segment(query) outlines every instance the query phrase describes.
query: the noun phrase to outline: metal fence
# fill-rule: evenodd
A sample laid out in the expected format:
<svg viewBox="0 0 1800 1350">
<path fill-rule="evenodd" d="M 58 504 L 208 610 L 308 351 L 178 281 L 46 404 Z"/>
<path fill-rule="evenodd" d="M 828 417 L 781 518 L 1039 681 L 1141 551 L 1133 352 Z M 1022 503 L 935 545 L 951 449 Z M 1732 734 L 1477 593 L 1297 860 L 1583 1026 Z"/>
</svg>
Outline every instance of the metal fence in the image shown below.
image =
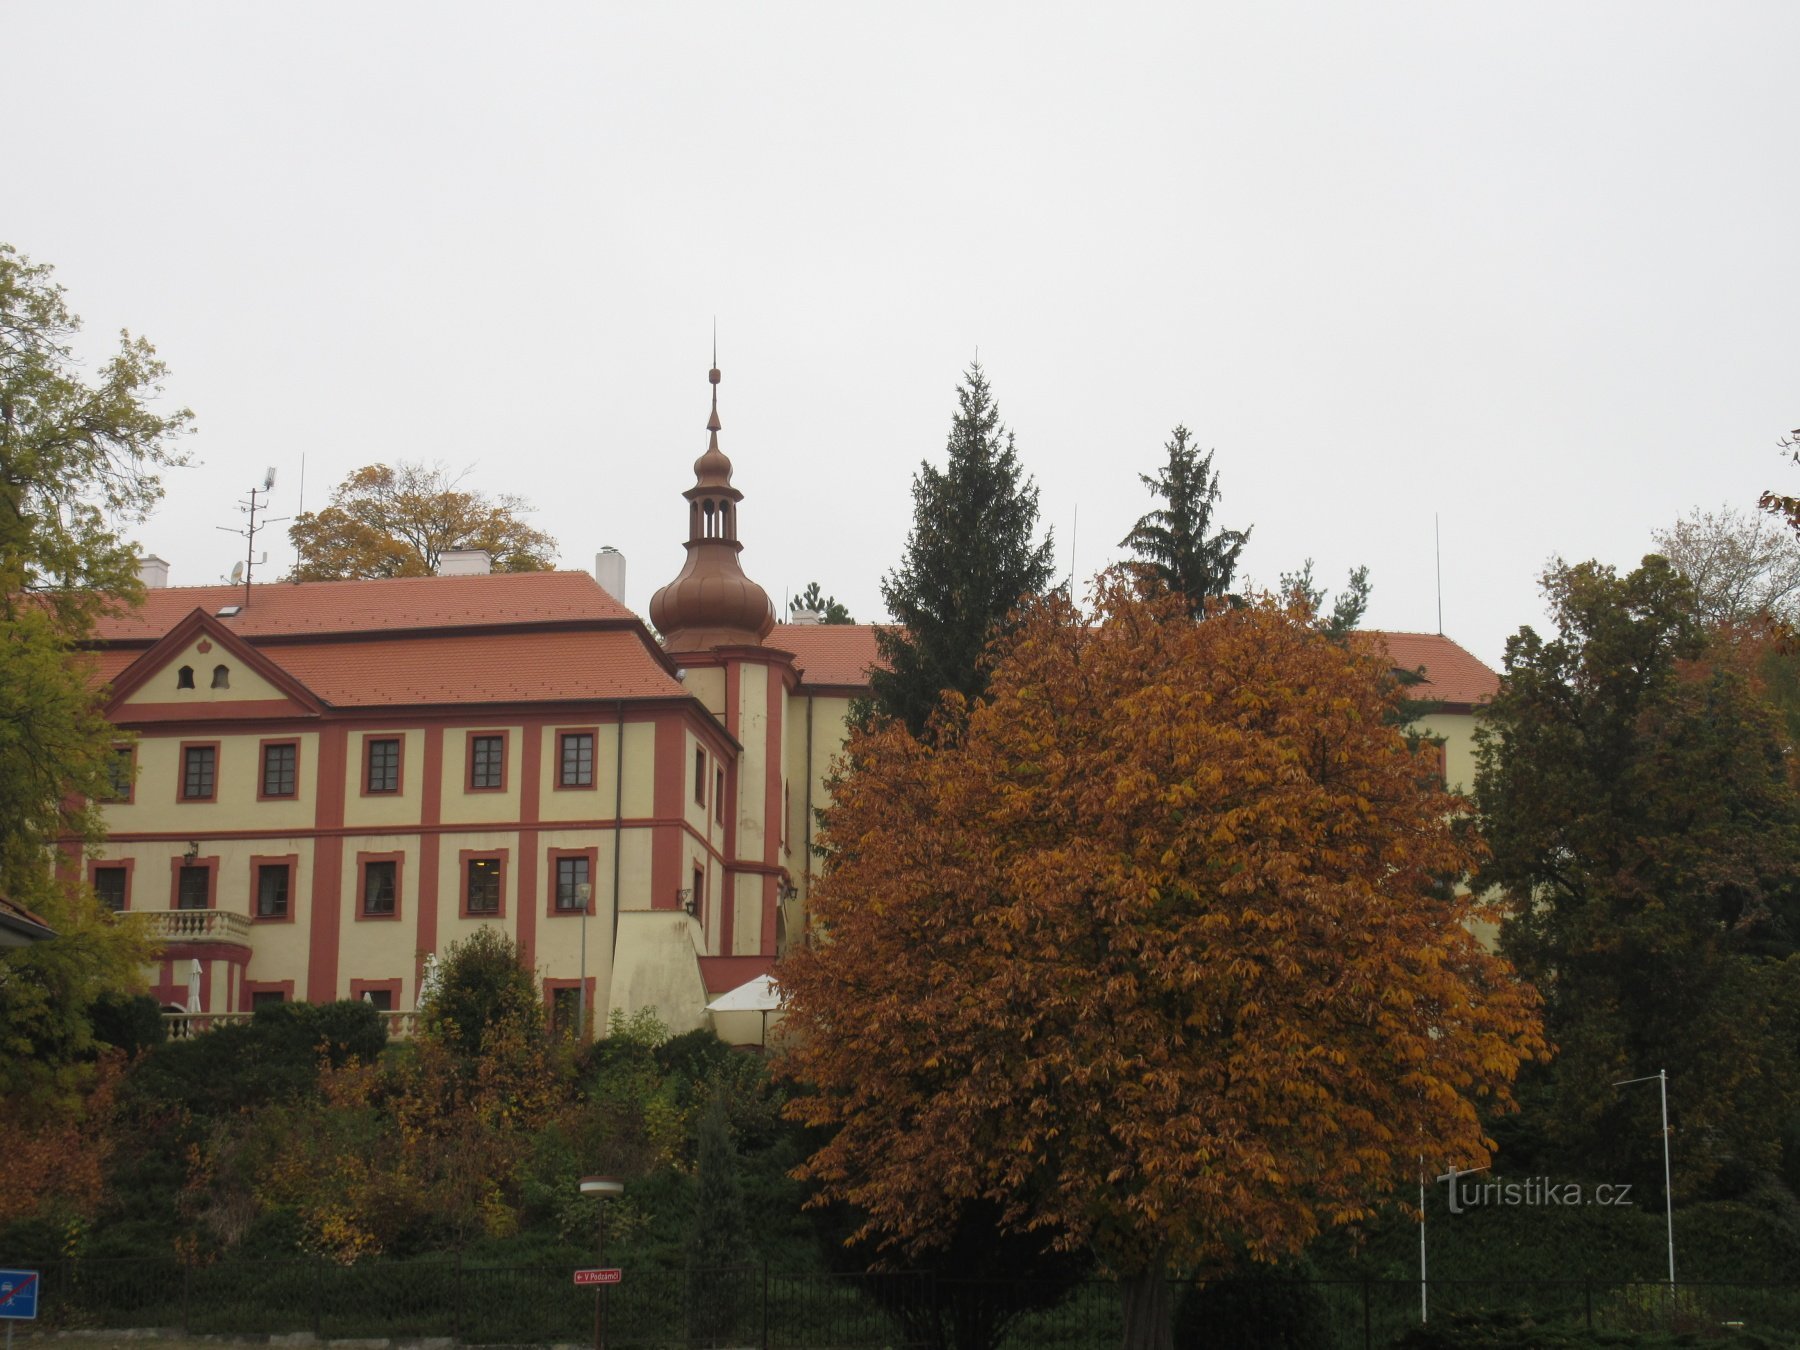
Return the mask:
<svg viewBox="0 0 1800 1350">
<path fill-rule="evenodd" d="M 858 1275 L 784 1274 L 759 1265 L 697 1271 L 626 1269 L 622 1282 L 601 1292 L 573 1287 L 570 1267 L 478 1265 L 457 1260 L 367 1261 L 348 1266 L 318 1259 L 200 1264 L 164 1259 L 35 1262 L 0 1257 L 0 1265 L 42 1271 L 40 1314 L 34 1330 L 159 1328 L 190 1335 L 278 1335 L 308 1332 L 323 1339 L 448 1337 L 468 1344 L 591 1344 L 597 1298 L 604 1298 L 608 1346 L 616 1350 L 703 1350 L 714 1347 L 808 1350 L 950 1346 L 978 1325 L 998 1330 L 1011 1350 L 1075 1350 L 1119 1344 L 1123 1328 L 1118 1286 L 1101 1280 L 1049 1288 L 1010 1282 L 962 1281 L 921 1274 Z M 1529 1326 L 1711 1334 L 1730 1327 L 1779 1338 L 1800 1329 L 1800 1284 L 1433 1280 L 1428 1291 L 1433 1325 L 1480 1317 Z M 1306 1344 L 1325 1350 L 1369 1350 L 1389 1346 L 1420 1323 L 1420 1286 L 1413 1280 L 1287 1280 L 1253 1276 L 1177 1289 L 1178 1345 Z"/>
</svg>

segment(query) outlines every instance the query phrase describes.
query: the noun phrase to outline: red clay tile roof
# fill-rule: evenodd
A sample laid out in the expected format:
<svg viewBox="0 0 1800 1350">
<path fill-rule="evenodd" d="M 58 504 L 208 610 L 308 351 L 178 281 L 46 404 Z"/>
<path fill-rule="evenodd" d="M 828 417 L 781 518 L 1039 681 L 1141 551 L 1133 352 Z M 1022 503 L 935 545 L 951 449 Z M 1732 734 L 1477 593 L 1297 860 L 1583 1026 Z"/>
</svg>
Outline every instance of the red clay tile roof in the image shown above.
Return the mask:
<svg viewBox="0 0 1800 1350">
<path fill-rule="evenodd" d="M 1499 677 L 1493 670 L 1449 638 L 1436 634 L 1373 631 L 1365 635 L 1371 640 L 1382 642 L 1395 668 L 1410 670 L 1424 667 L 1427 681 L 1408 690 L 1408 698 L 1435 701 L 1450 705 L 1472 706 L 1486 702 L 1498 691 Z"/>
<path fill-rule="evenodd" d="M 765 640 L 765 645 L 794 654 L 804 685 L 868 686 L 868 671 L 878 663 L 875 625 L 778 624 Z"/>
<path fill-rule="evenodd" d="M 248 639 L 568 621 L 637 621 L 635 616 L 599 586 L 591 574 L 570 571 L 252 585 L 250 604 L 239 614 L 222 620 L 231 630 Z M 95 636 L 102 641 L 155 641 L 197 607 L 212 615 L 227 606 L 244 604 L 244 587 L 220 586 L 152 588 L 143 607 L 101 619 Z"/>
<path fill-rule="evenodd" d="M 687 693 L 632 630 L 506 633 L 478 636 L 417 637 L 273 646 L 264 653 L 330 705 L 344 707 L 685 697 Z"/>
<path fill-rule="evenodd" d="M 1364 637 L 1384 644 L 1395 667 L 1410 670 L 1424 666 L 1428 680 L 1410 690 L 1410 697 L 1456 705 L 1474 705 L 1490 699 L 1498 689 L 1497 674 L 1449 638 L 1434 634 L 1370 631 Z M 874 625 L 785 625 L 778 625 L 766 642 L 771 646 L 794 653 L 805 685 L 868 686 L 868 670 L 878 662 Z"/>
</svg>

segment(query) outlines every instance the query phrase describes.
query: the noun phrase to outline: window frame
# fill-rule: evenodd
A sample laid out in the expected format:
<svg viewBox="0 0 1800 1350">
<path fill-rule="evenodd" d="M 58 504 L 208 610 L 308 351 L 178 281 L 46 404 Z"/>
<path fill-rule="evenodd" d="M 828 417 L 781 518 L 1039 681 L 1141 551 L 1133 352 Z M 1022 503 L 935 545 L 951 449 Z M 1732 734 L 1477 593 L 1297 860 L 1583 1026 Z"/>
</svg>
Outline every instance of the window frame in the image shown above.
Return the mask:
<svg viewBox="0 0 1800 1350">
<path fill-rule="evenodd" d="M 171 857 L 171 880 L 168 909 L 172 912 L 203 912 L 217 909 L 218 889 L 218 872 L 220 860 L 218 856 L 198 857 L 189 862 L 184 854 Z M 207 903 L 204 907 L 184 910 L 180 904 L 180 885 L 182 873 L 187 867 L 207 872 Z"/>
<path fill-rule="evenodd" d="M 691 868 L 691 889 L 688 913 L 697 920 L 704 932 L 706 922 L 706 898 L 708 869 L 703 862 L 695 862 Z"/>
<path fill-rule="evenodd" d="M 360 793 L 362 797 L 395 798 L 405 795 L 406 736 L 400 732 L 364 733 L 362 743 Z M 377 788 L 370 787 L 374 745 L 390 742 L 396 746 L 393 788 Z"/>
<path fill-rule="evenodd" d="M 558 906 L 559 864 L 564 858 L 584 857 L 588 863 L 590 893 L 586 913 L 591 918 L 597 913 L 597 897 L 598 848 L 552 848 L 547 849 L 547 888 L 545 913 L 549 917 L 580 917 L 584 911 L 578 906 L 563 908 Z"/>
<path fill-rule="evenodd" d="M 459 918 L 478 921 L 502 920 L 507 917 L 506 893 L 508 874 L 508 849 L 477 850 L 460 850 L 458 856 Z M 477 862 L 494 862 L 498 864 L 496 903 L 493 909 L 473 910 L 470 905 L 470 865 Z"/>
<path fill-rule="evenodd" d="M 108 794 L 98 800 L 103 805 L 128 805 L 134 803 L 137 778 L 137 741 L 125 743 L 116 743 L 111 746 L 108 764 Z M 121 755 L 127 756 L 128 774 L 125 794 L 121 796 L 112 794 L 112 789 L 115 785 L 112 776 L 112 767 Z"/>
<path fill-rule="evenodd" d="M 294 1003 L 295 980 L 244 980 L 240 982 L 240 993 L 241 1011 L 256 1012 L 255 998 L 259 995 L 275 994 L 280 996 L 279 1001 L 283 1003 Z"/>
<path fill-rule="evenodd" d="M 222 765 L 221 742 L 217 740 L 184 740 L 179 742 L 177 765 L 176 800 L 177 804 L 194 804 L 215 803 L 218 799 Z M 190 796 L 186 794 L 189 751 L 208 749 L 212 752 L 212 779 L 210 796 Z"/>
<path fill-rule="evenodd" d="M 399 978 L 383 979 L 366 979 L 352 978 L 350 982 L 350 1001 L 361 1002 L 366 993 L 386 993 L 389 997 L 389 1008 L 384 1010 L 377 1008 L 378 1013 L 399 1013 L 404 1011 L 399 1004 L 403 981 Z"/>
<path fill-rule="evenodd" d="M 696 744 L 694 755 L 694 802 L 704 809 L 707 804 L 706 766 L 708 757 L 704 745 Z"/>
<path fill-rule="evenodd" d="M 725 821 L 726 776 L 723 761 L 717 761 L 714 767 L 714 798 L 713 811 L 715 823 L 723 825 Z"/>
<path fill-rule="evenodd" d="M 404 875 L 406 856 L 403 851 L 385 851 L 367 852 L 359 851 L 356 856 L 357 878 L 354 906 L 355 921 L 380 922 L 399 922 L 404 911 Z M 367 876 L 370 865 L 391 864 L 394 870 L 394 890 L 392 913 L 372 913 L 367 910 Z"/>
<path fill-rule="evenodd" d="M 554 732 L 554 742 L 556 755 L 553 773 L 553 791 L 598 791 L 599 726 L 559 726 Z M 567 738 L 586 735 L 590 740 L 589 782 L 584 783 L 569 783 L 564 781 L 564 742 Z"/>
<path fill-rule="evenodd" d="M 598 976 L 589 975 L 584 982 L 579 978 L 545 978 L 542 982 L 542 995 L 546 1028 L 552 1028 L 557 1035 L 565 1034 L 563 1029 L 555 1025 L 555 1010 L 556 996 L 560 993 L 577 993 L 577 1008 L 581 1007 L 580 992 L 585 982 L 585 1008 L 587 1020 L 591 1022 L 597 1017 L 594 1000 Z M 576 1029 L 572 1034 L 578 1037 L 585 1037 L 586 1027 Z"/>
<path fill-rule="evenodd" d="M 298 737 L 276 737 L 260 739 L 258 753 L 258 801 L 298 801 L 301 794 L 301 766 L 300 741 Z M 271 794 L 267 792 L 268 754 L 272 748 L 290 747 L 293 751 L 293 790 L 288 793 Z"/>
<path fill-rule="evenodd" d="M 123 901 L 119 910 L 107 912 L 125 913 L 130 911 L 134 877 L 135 858 L 111 858 L 89 859 L 86 868 L 88 885 L 97 892 L 96 873 L 102 869 L 117 870 L 124 872 L 124 883 Z"/>
<path fill-rule="evenodd" d="M 465 753 L 464 792 L 469 793 L 505 793 L 509 786 L 510 735 L 507 729 L 469 730 L 466 734 Z M 476 756 L 475 749 L 478 739 L 498 739 L 500 743 L 499 781 L 496 785 L 478 786 L 475 781 Z"/>
<path fill-rule="evenodd" d="M 298 853 L 281 855 L 253 855 L 249 860 L 249 917 L 253 923 L 265 924 L 294 923 L 299 890 L 298 881 Z M 260 884 L 262 867 L 286 866 L 288 873 L 288 886 L 286 912 L 278 916 L 266 916 L 261 913 L 261 889 Z"/>
</svg>

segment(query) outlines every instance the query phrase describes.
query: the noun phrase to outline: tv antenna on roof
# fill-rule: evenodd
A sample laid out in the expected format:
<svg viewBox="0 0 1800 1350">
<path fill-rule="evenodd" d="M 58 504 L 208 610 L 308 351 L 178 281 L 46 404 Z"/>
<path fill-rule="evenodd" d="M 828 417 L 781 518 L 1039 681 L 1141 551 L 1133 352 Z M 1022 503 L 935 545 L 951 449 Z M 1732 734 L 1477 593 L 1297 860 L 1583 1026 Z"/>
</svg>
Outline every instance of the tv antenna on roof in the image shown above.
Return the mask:
<svg viewBox="0 0 1800 1350">
<path fill-rule="evenodd" d="M 239 535 L 248 541 L 244 563 L 233 565 L 232 580 L 234 585 L 241 575 L 244 587 L 244 606 L 249 606 L 253 570 L 258 561 L 253 544 L 257 533 L 269 525 L 289 518 L 263 518 L 259 524 L 258 513 L 267 509 L 267 498 L 271 495 L 277 470 L 271 465 L 266 471 L 261 489 L 252 488 L 247 498 L 238 502 L 239 509 L 248 515 L 245 528 L 221 527 L 216 528 Z M 267 561 L 266 552 L 260 561 Z"/>
</svg>

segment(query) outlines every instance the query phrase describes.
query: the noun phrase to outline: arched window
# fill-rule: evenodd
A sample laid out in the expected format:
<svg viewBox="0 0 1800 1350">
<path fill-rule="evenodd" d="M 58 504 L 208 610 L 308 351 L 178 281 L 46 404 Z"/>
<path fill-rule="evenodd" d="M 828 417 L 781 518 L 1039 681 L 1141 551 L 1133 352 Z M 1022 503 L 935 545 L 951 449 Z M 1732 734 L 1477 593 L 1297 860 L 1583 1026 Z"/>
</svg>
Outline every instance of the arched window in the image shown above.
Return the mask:
<svg viewBox="0 0 1800 1350">
<path fill-rule="evenodd" d="M 178 669 L 177 676 L 177 689 L 191 689 L 196 688 L 193 668 L 189 666 L 183 666 Z"/>
<path fill-rule="evenodd" d="M 703 504 L 703 537 L 708 538 L 718 537 L 718 522 L 715 505 L 709 498 Z"/>
<path fill-rule="evenodd" d="M 214 667 L 211 683 L 212 689 L 226 689 L 230 688 L 229 679 L 229 668 L 225 665 L 221 664 Z"/>
</svg>

